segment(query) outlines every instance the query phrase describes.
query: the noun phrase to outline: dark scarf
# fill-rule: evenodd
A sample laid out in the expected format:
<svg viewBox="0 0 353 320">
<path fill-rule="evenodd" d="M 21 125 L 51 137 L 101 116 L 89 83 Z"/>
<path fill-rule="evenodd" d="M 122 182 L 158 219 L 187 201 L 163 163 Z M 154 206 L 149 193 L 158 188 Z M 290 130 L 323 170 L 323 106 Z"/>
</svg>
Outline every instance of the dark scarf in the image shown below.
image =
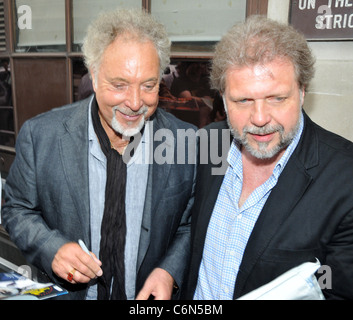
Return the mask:
<svg viewBox="0 0 353 320">
<path fill-rule="evenodd" d="M 126 235 L 126 225 L 125 202 L 127 168 L 121 156 L 116 150 L 111 147 L 110 141 L 101 123 L 98 113 L 98 107 L 96 99 L 92 100 L 92 117 L 94 129 L 100 143 L 101 148 L 107 159 L 107 176 L 105 194 L 105 201 L 104 212 L 101 226 L 100 257 L 102 264 L 103 275 L 98 283 L 98 300 L 126 300 L 125 285 L 125 266 L 124 259 Z"/>
</svg>

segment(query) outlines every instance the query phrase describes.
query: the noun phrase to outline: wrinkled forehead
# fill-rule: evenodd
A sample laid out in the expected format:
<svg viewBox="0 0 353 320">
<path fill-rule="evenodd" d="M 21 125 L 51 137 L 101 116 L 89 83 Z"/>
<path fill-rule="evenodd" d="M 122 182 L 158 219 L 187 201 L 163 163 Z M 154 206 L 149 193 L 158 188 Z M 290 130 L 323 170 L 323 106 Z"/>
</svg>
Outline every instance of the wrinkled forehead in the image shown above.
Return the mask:
<svg viewBox="0 0 353 320">
<path fill-rule="evenodd" d="M 251 74 L 255 76 L 260 80 L 265 80 L 269 78 L 272 79 L 274 78 L 273 69 L 274 64 L 278 68 L 286 69 L 288 77 L 294 76 L 294 81 L 296 81 L 299 85 L 298 76 L 294 65 L 290 59 L 286 57 L 276 57 L 273 59 L 268 59 L 258 62 L 248 62 L 241 64 L 230 65 L 226 72 L 225 83 L 225 87 L 227 86 L 227 82 L 229 78 L 228 76 L 235 73 L 235 74 L 242 70 L 248 69 Z"/>
</svg>

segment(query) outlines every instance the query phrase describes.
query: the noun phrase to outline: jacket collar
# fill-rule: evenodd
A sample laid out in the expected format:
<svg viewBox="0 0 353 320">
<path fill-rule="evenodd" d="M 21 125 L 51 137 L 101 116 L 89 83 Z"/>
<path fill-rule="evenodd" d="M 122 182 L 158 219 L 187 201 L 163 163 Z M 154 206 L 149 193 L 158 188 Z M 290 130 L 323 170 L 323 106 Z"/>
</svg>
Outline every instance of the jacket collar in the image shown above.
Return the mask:
<svg viewBox="0 0 353 320">
<path fill-rule="evenodd" d="M 319 161 L 319 152 L 318 154 L 319 149 L 318 147 L 319 143 L 317 134 L 315 130 L 315 125 L 305 112 L 303 110 L 304 120 L 304 128 L 302 136 L 299 142 L 298 146 L 295 151 L 295 156 L 306 171 L 318 165 Z"/>
<path fill-rule="evenodd" d="M 152 130 L 150 130 L 150 161 L 144 209 L 140 239 L 139 249 L 137 261 L 137 269 L 138 271 L 146 254 L 150 244 L 151 229 L 153 225 L 157 226 L 158 224 L 153 221 L 155 216 L 158 211 L 158 204 L 162 193 L 163 195 L 167 183 L 171 167 L 171 164 L 166 163 L 161 165 L 155 162 L 156 149 L 161 143 L 155 143 L 156 132 L 161 129 L 171 128 L 170 122 L 158 108 L 149 120 L 152 122 Z M 168 152 L 174 152 L 175 136 L 174 139 L 173 144 L 170 144 L 167 138 L 163 146 L 166 150 L 166 154 L 171 154 Z"/>
</svg>

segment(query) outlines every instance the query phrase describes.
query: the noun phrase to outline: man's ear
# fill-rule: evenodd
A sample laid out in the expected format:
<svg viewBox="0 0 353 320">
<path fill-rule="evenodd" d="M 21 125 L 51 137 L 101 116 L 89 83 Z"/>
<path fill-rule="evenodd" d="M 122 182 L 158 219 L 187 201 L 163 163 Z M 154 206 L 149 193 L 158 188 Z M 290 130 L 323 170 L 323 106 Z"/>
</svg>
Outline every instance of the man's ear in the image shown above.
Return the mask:
<svg viewBox="0 0 353 320">
<path fill-rule="evenodd" d="M 300 106 L 303 107 L 305 95 L 305 88 L 304 86 L 301 90 L 300 95 Z"/>
<path fill-rule="evenodd" d="M 96 77 L 96 73 L 97 72 L 93 71 L 93 69 L 91 69 L 89 70 L 92 83 L 92 85 L 95 92 L 96 90 L 96 81 L 97 81 Z"/>
</svg>

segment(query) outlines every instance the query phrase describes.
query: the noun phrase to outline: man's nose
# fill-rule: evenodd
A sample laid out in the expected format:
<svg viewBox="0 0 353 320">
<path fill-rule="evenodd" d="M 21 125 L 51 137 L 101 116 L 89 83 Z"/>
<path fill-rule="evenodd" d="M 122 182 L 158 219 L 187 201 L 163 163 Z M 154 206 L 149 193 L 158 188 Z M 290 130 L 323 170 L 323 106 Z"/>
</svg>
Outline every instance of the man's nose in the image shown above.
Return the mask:
<svg viewBox="0 0 353 320">
<path fill-rule="evenodd" d="M 262 127 L 269 123 L 271 120 L 271 118 L 269 110 L 264 99 L 258 99 L 260 100 L 255 100 L 251 117 L 251 122 L 258 127 Z"/>
<path fill-rule="evenodd" d="M 126 98 L 126 103 L 125 101 L 126 106 L 130 108 L 131 110 L 136 112 L 137 111 L 143 106 L 143 101 L 142 103 L 140 88 L 130 88 L 128 91 L 128 95 Z"/>
</svg>

